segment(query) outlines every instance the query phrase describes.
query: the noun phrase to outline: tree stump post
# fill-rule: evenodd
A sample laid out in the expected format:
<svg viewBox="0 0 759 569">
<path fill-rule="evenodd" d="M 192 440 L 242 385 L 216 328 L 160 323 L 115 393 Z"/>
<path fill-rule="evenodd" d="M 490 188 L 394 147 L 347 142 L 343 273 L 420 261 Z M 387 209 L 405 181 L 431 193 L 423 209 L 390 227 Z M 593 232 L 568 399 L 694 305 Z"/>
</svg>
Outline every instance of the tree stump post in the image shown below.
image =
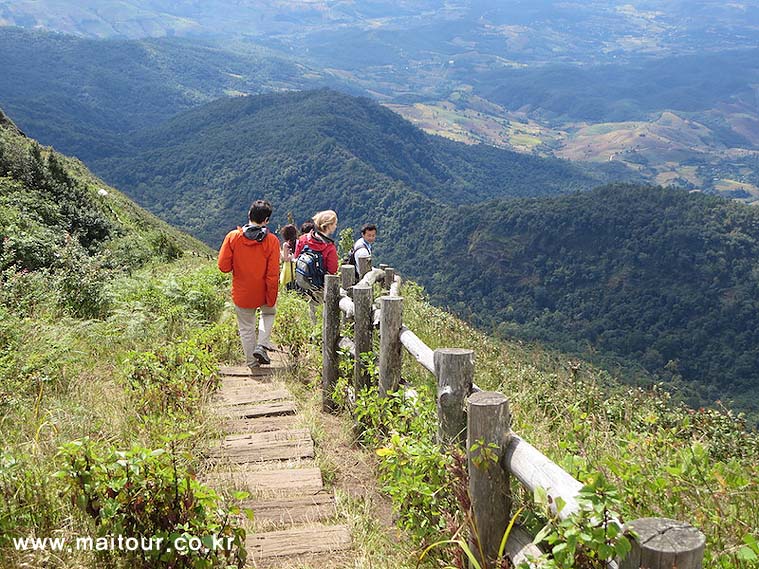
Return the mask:
<svg viewBox="0 0 759 569">
<path fill-rule="evenodd" d="M 469 488 L 473 518 L 477 531 L 470 544 L 471 549 L 481 566 L 491 567 L 497 556 L 500 543 L 510 520 L 511 510 L 511 497 L 509 485 L 509 475 L 504 466 L 504 456 L 510 437 L 510 425 L 511 419 L 508 400 L 502 393 L 484 391 L 472 394 L 467 401 L 467 451 L 469 475 Z M 476 442 L 479 448 L 471 449 Z M 470 562 L 470 569 L 474 566 Z"/>
<path fill-rule="evenodd" d="M 687 523 L 664 518 L 642 518 L 626 523 L 626 528 L 631 529 L 638 535 L 637 539 L 632 541 L 632 549 L 625 559 L 619 561 L 619 569 L 701 569 L 705 545 L 705 536 L 701 531 Z"/>
<path fill-rule="evenodd" d="M 380 345 L 379 368 L 380 378 L 379 393 L 380 397 L 385 397 L 388 393 L 397 389 L 401 379 L 402 345 L 400 339 L 400 331 L 402 324 L 402 297 L 397 297 L 384 296 L 379 299 L 381 311 L 380 324 Z"/>
<path fill-rule="evenodd" d="M 383 289 L 389 290 L 394 281 L 395 275 L 395 269 L 391 267 L 385 267 L 384 285 Z"/>
<path fill-rule="evenodd" d="M 355 267 L 352 265 L 342 265 L 340 270 L 341 282 L 341 287 L 347 292 L 348 296 L 352 298 L 353 293 L 352 288 L 356 281 Z"/>
<path fill-rule="evenodd" d="M 323 358 L 322 389 L 322 407 L 324 412 L 334 412 L 336 407 L 332 399 L 332 393 L 337 383 L 339 366 L 338 347 L 340 332 L 340 314 L 339 301 L 340 275 L 325 275 L 323 318 L 322 354 Z"/>
<path fill-rule="evenodd" d="M 359 270 L 359 279 L 363 278 L 364 275 L 372 269 L 372 257 L 360 257 L 357 259 Z"/>
<path fill-rule="evenodd" d="M 372 352 L 373 346 L 373 330 L 372 319 L 373 291 L 371 286 L 365 285 L 353 286 L 354 316 L 354 341 L 355 351 L 354 374 L 354 387 L 357 393 L 363 387 L 370 387 L 371 380 L 366 367 L 359 356 L 363 353 Z"/>
<path fill-rule="evenodd" d="M 433 358 L 437 387 L 438 442 L 460 444 L 466 441 L 467 416 L 466 411 L 466 398 L 471 394 L 474 372 L 474 350 L 453 348 L 435 349 Z"/>
</svg>

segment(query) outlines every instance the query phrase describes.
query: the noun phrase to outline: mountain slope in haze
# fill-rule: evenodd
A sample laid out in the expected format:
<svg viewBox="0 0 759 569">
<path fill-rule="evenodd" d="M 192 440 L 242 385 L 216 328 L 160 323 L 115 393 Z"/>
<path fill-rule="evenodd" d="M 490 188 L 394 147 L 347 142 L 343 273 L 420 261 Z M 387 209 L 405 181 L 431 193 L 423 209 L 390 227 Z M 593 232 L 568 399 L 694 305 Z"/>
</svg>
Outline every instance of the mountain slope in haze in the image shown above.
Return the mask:
<svg viewBox="0 0 759 569">
<path fill-rule="evenodd" d="M 470 146 L 427 135 L 392 112 L 367 99 L 354 97 L 328 90 L 224 99 L 180 115 L 154 129 L 146 130 L 128 139 L 124 153 L 92 163 L 95 170 L 165 219 L 180 220 L 195 235 L 212 245 L 220 240 L 229 224 L 238 222 L 252 199 L 265 195 L 277 205 L 276 222 L 284 222 L 284 212 L 291 211 L 303 219 L 319 209 L 334 208 L 349 224 L 358 225 L 368 216 L 392 223 L 393 212 L 387 210 L 388 193 L 397 193 L 395 210 L 413 198 L 428 204 L 415 209 L 417 222 L 427 214 L 432 200 L 444 207 L 502 196 L 544 195 L 586 189 L 598 184 L 602 177 L 582 170 L 566 161 L 538 158 L 483 146 Z"/>
<path fill-rule="evenodd" d="M 609 355 L 639 366 L 665 381 L 683 386 L 690 405 L 712 404 L 718 399 L 734 401 L 736 408 L 751 411 L 755 421 L 759 419 L 759 269 L 759 210 L 722 198 L 664 188 L 616 185 L 567 196 L 525 200 L 497 201 L 463 208 L 458 214 L 462 227 L 472 228 L 463 239 L 446 241 L 433 255 L 418 257 L 419 280 L 426 285 L 436 303 L 446 304 L 471 321 L 509 337 L 548 342 L 564 350 L 602 360 Z M 429 261 L 443 255 L 449 260 L 443 266 Z"/>
<path fill-rule="evenodd" d="M 137 41 L 84 39 L 70 36 L 0 26 L 0 66 L 4 77 L 0 84 L 0 104 L 29 135 L 64 152 L 88 160 L 113 153 L 126 133 L 159 123 L 183 111 L 223 96 L 341 84 L 326 73 L 316 72 L 271 51 L 251 45 L 232 53 L 200 40 L 168 38 Z"/>
</svg>

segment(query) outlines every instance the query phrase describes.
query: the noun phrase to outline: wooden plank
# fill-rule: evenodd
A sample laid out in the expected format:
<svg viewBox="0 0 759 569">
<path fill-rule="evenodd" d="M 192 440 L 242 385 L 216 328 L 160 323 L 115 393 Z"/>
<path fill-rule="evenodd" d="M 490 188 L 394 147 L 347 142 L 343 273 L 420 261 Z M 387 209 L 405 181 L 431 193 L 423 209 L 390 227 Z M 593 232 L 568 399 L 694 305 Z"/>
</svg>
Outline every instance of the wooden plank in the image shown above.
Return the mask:
<svg viewBox="0 0 759 569">
<path fill-rule="evenodd" d="M 256 492 L 270 492 L 280 494 L 314 494 L 323 490 L 323 483 L 320 468 L 293 468 L 291 469 L 284 469 L 260 471 L 238 471 L 216 472 L 210 473 L 207 477 L 211 484 L 226 484 Z"/>
<path fill-rule="evenodd" d="M 264 390 L 252 386 L 249 388 L 236 388 L 230 389 L 222 388 L 215 398 L 214 403 L 220 407 L 232 406 L 288 399 L 292 396 L 287 390 L 282 389 Z"/>
<path fill-rule="evenodd" d="M 300 422 L 296 415 L 281 415 L 279 416 L 270 416 L 248 419 L 231 419 L 224 422 L 224 428 L 226 432 L 233 434 L 264 432 L 293 428 Z"/>
<path fill-rule="evenodd" d="M 335 515 L 335 505 L 334 496 L 325 492 L 320 492 L 309 496 L 297 496 L 286 498 L 279 498 L 275 500 L 255 500 L 243 502 L 242 507 L 253 509 L 255 523 L 289 524 L 315 522 L 323 520 Z"/>
<path fill-rule="evenodd" d="M 219 372 L 222 377 L 222 381 L 226 381 L 227 377 L 238 378 L 247 378 L 254 377 L 269 376 L 275 368 L 271 365 L 257 367 L 252 370 L 245 366 L 222 366 L 219 371 Z"/>
<path fill-rule="evenodd" d="M 288 530 L 262 533 L 249 535 L 246 540 L 246 548 L 251 556 L 257 559 L 263 559 L 275 557 L 283 557 L 293 555 L 319 553 L 349 549 L 351 545 L 351 538 L 349 528 L 343 525 L 331 526 L 320 526 L 305 528 L 293 528 Z"/>
<path fill-rule="evenodd" d="M 408 328 L 402 325 L 400 331 L 400 339 L 401 343 L 414 358 L 426 369 L 432 373 L 435 374 L 434 363 L 434 352 Z"/>
<path fill-rule="evenodd" d="M 213 458 L 223 458 L 238 464 L 244 464 L 248 462 L 259 462 L 267 460 L 290 460 L 300 458 L 314 458 L 314 442 L 309 438 L 294 441 L 290 440 L 274 441 L 267 442 L 256 445 L 244 445 L 213 449 L 209 455 Z"/>
<path fill-rule="evenodd" d="M 310 432 L 306 429 L 288 429 L 261 433 L 231 434 L 226 436 L 220 448 L 239 448 L 245 446 L 254 446 L 270 442 L 279 441 L 290 441 L 311 440 Z"/>
<path fill-rule="evenodd" d="M 233 419 L 264 417 L 283 415 L 293 415 L 296 411 L 295 404 L 291 401 L 276 401 L 257 405 L 245 405 L 224 407 L 218 409 L 218 413 L 223 416 Z"/>
</svg>

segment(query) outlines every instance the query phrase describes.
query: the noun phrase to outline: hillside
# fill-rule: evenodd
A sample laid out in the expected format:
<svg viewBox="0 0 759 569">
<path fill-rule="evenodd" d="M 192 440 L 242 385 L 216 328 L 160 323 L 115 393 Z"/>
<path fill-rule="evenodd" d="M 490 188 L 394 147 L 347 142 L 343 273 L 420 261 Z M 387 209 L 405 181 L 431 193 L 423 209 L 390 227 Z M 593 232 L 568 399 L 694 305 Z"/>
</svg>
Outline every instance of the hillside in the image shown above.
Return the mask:
<svg viewBox="0 0 759 569">
<path fill-rule="evenodd" d="M 252 198 L 264 195 L 276 204 L 275 223 L 283 223 L 288 210 L 301 220 L 321 208 L 335 208 L 344 223 L 358 227 L 366 219 L 376 219 L 395 240 L 422 227 L 422 222 L 439 206 L 479 201 L 499 196 L 547 195 L 592 187 L 604 178 L 557 159 L 543 159 L 485 146 L 470 146 L 427 135 L 394 113 L 369 100 L 325 90 L 220 100 L 187 112 L 152 129 L 147 129 L 127 139 L 124 153 L 91 163 L 94 169 L 164 219 L 181 219 L 183 226 L 211 245 L 220 241 L 229 225 L 238 223 Z"/>
<path fill-rule="evenodd" d="M 442 267 L 423 257 L 419 259 L 419 279 L 428 287 L 435 302 L 448 305 L 468 319 L 508 337 L 543 341 L 602 362 L 608 355 L 641 367 L 668 384 L 679 386 L 692 406 L 711 404 L 720 399 L 759 417 L 759 338 L 755 324 L 759 316 L 759 277 L 754 260 L 759 256 L 759 211 L 724 199 L 670 189 L 629 186 L 610 186 L 564 197 L 494 202 L 460 209 L 459 223 L 470 229 L 465 238 L 444 242 L 448 262 Z"/>
<path fill-rule="evenodd" d="M 66 153 L 75 155 L 86 161 L 112 154 L 125 133 L 159 123 L 183 111 L 223 96 L 342 84 L 327 73 L 315 71 L 270 50 L 249 43 L 232 53 L 206 41 L 175 38 L 106 41 L 0 26 L 0 66 L 6 79 L 0 82 L 0 104 L 29 135 Z"/>
<path fill-rule="evenodd" d="M 155 553 L 112 551 L 38 545 L 17 546 L 12 539 L 45 539 L 124 534 L 168 537 L 172 532 L 197 532 L 201 535 L 219 532 L 234 539 L 231 551 L 204 555 L 205 567 L 237 565 L 240 541 L 236 523 L 229 524 L 229 503 L 196 479 L 205 441 L 215 426 L 203 406 L 213 388 L 219 359 L 228 356 L 237 339 L 231 326 L 220 326 L 229 284 L 212 264 L 213 252 L 198 241 L 165 224 L 92 175 L 83 165 L 27 138 L 0 111 L 0 496 L 0 557 L 3 568 L 38 567 L 64 568 L 157 566 Z M 165 566 L 178 567 L 178 553 L 165 553 Z"/>
<path fill-rule="evenodd" d="M 199 242 L 139 208 L 122 194 L 99 181 L 79 162 L 59 154 L 26 137 L 4 113 L 0 111 L 0 194 L 0 230 L 4 239 L 0 245 L 0 271 L 14 274 L 20 271 L 47 271 L 74 276 L 79 269 L 87 275 L 94 279 L 91 292 L 95 292 L 98 279 L 106 278 L 108 270 L 114 269 L 130 271 L 156 259 L 171 260 L 182 256 L 186 250 L 196 255 L 207 255 L 211 251 Z M 88 309 L 86 299 L 77 297 L 78 292 L 72 288 L 71 310 L 101 310 L 95 299 Z"/>
</svg>

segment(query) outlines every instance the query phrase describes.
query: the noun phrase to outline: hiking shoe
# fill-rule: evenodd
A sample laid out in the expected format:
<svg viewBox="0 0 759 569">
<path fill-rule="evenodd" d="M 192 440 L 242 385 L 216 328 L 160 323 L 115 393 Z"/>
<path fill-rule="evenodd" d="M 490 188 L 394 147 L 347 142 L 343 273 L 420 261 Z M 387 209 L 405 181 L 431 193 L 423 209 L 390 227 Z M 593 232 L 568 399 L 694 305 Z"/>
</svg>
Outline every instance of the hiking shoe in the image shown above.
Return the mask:
<svg viewBox="0 0 759 569">
<path fill-rule="evenodd" d="M 263 346 L 259 345 L 253 352 L 253 356 L 257 359 L 259 364 L 263 365 L 267 365 L 271 363 L 270 358 L 266 352 L 266 350 Z"/>
<path fill-rule="evenodd" d="M 254 374 L 256 369 L 259 368 L 261 364 L 257 361 L 256 361 L 247 366 L 252 375 L 253 374 Z"/>
</svg>

